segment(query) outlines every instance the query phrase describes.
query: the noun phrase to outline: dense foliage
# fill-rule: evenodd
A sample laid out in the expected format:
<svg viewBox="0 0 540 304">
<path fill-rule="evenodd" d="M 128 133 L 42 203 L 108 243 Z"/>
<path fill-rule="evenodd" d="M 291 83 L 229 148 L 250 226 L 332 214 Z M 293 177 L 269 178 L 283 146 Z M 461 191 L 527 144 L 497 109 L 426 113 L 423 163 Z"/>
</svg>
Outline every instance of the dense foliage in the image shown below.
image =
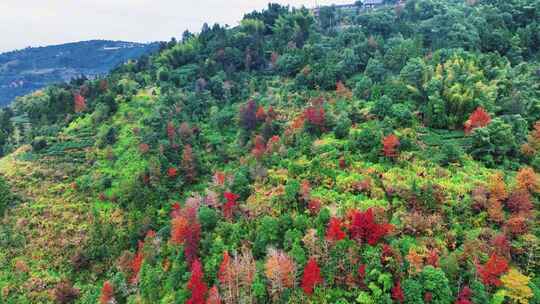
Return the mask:
<svg viewBox="0 0 540 304">
<path fill-rule="evenodd" d="M 273 4 L 263 11 L 247 14 L 238 27 L 204 26 L 199 34 L 185 33 L 180 41 L 172 40 L 151 58 L 127 63 L 103 79 L 75 81 L 68 85 L 54 86 L 20 99 L 0 113 L 1 142 L 5 156 L 0 162 L 0 170 L 8 182 L 1 192 L 20 194 L 21 203 L 9 204 L 0 231 L 0 288 L 6 303 L 329 303 L 540 303 L 540 229 L 538 218 L 540 191 L 540 127 L 539 2 L 534 0 L 490 1 L 411 0 L 371 10 L 326 9 L 316 17 L 308 9 L 291 9 Z"/>
</svg>

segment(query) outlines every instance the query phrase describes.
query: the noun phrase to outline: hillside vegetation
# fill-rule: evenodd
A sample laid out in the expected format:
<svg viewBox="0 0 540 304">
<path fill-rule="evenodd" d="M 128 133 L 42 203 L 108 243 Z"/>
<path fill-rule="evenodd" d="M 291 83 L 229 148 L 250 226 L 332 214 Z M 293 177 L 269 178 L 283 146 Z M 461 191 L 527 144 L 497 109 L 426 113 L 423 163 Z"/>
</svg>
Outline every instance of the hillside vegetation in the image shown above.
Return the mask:
<svg viewBox="0 0 540 304">
<path fill-rule="evenodd" d="M 119 41 L 93 40 L 49 46 L 29 48 L 0 54 L 0 106 L 4 106 L 12 102 L 16 97 L 25 95 L 51 84 L 70 81 L 71 79 L 83 76 L 91 78 L 104 75 L 114 68 L 130 59 L 137 59 L 158 49 L 158 43 L 145 44 Z"/>
<path fill-rule="evenodd" d="M 0 112 L 1 145 L 4 156 L 0 162 L 0 209 L 4 214 L 0 228 L 0 303 L 411 303 L 465 304 L 540 303 L 540 180 L 536 171 L 540 170 L 540 2 L 533 0 L 483 1 L 413 0 L 366 12 L 325 7 L 316 19 L 309 10 L 270 5 L 263 11 L 246 14 L 238 27 L 204 26 L 199 34 L 184 33 L 180 41 L 172 40 L 154 56 L 122 65 L 106 77 L 53 86 L 17 99 L 14 104 Z"/>
</svg>

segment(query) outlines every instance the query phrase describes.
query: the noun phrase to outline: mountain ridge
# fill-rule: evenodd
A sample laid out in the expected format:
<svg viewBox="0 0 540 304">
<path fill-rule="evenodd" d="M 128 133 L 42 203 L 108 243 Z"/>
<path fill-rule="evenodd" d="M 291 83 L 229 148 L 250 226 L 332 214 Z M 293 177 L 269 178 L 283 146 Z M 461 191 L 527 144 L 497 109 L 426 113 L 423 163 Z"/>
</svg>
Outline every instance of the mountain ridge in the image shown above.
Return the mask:
<svg viewBox="0 0 540 304">
<path fill-rule="evenodd" d="M 75 78 L 84 76 L 90 78 L 105 74 L 113 68 L 130 59 L 135 59 L 143 55 L 149 54 L 159 49 L 159 43 L 138 43 L 121 41 L 101 40 L 89 40 L 48 46 L 32 47 L 6 52 L 0 54 L 0 106 L 6 105 L 16 97 L 29 93 L 50 84 L 69 81 Z"/>
</svg>

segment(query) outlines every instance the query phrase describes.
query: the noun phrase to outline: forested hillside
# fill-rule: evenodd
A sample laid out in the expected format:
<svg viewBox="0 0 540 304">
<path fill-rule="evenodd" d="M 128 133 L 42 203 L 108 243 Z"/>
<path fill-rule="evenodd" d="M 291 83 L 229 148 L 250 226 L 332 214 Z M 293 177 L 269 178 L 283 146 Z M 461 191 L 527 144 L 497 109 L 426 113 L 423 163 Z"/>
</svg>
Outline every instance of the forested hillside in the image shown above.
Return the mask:
<svg viewBox="0 0 540 304">
<path fill-rule="evenodd" d="M 4 213 L 0 229 L 0 303 L 410 303 L 467 304 L 540 303 L 540 180 L 537 172 L 540 168 L 540 2 L 533 0 L 411 0 L 369 11 L 323 8 L 316 18 L 310 10 L 270 5 L 265 10 L 246 14 L 238 27 L 204 26 L 199 34 L 184 33 L 181 41 L 171 41 L 155 55 L 120 66 L 107 77 L 48 87 L 31 95 L 21 97 L 0 113 L 1 145 L 5 156 L 0 161 L 0 211 Z"/>
<path fill-rule="evenodd" d="M 158 49 L 158 43 L 146 44 L 117 41 L 94 40 L 43 47 L 29 48 L 0 54 L 0 106 L 4 106 L 10 103 L 15 97 L 27 94 L 51 84 L 70 81 L 71 79 L 83 76 L 91 78 L 99 75 L 103 76 L 113 68 L 131 59 L 137 59 Z"/>
</svg>

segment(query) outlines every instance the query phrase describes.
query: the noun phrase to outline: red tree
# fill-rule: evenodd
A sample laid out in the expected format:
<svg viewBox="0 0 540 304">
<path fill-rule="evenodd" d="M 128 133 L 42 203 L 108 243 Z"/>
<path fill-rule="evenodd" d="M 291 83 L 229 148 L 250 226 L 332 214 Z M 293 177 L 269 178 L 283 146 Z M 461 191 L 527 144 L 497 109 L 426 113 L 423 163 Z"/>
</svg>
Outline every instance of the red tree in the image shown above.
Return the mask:
<svg viewBox="0 0 540 304">
<path fill-rule="evenodd" d="M 168 177 L 173 178 L 177 176 L 178 172 L 179 171 L 175 168 L 171 167 L 172 168 L 168 168 L 167 173 Z"/>
<path fill-rule="evenodd" d="M 319 105 L 315 105 L 307 108 L 304 112 L 304 116 L 309 124 L 319 128 L 321 130 L 323 130 L 325 125 L 325 111 L 323 107 Z"/>
<path fill-rule="evenodd" d="M 252 155 L 253 154 L 255 158 L 260 159 L 264 154 L 266 150 L 266 145 L 262 136 L 258 135 L 254 137 L 254 143 L 252 151 Z"/>
<path fill-rule="evenodd" d="M 183 168 L 185 178 L 188 183 L 192 183 L 195 181 L 197 173 L 196 174 L 195 162 L 194 160 L 192 146 L 188 144 L 184 146 L 184 149 L 182 159 L 182 170 Z"/>
<path fill-rule="evenodd" d="M 482 107 L 478 107 L 470 116 L 468 120 L 465 122 L 464 127 L 465 133 L 468 134 L 472 132 L 475 128 L 479 128 L 487 126 L 490 123 L 491 119 L 489 115 Z"/>
<path fill-rule="evenodd" d="M 338 241 L 344 239 L 346 235 L 344 231 L 341 229 L 343 225 L 340 219 L 333 217 L 332 217 L 329 222 L 328 227 L 326 231 L 326 240 L 331 241 Z"/>
<path fill-rule="evenodd" d="M 170 240 L 172 245 L 184 245 L 184 252 L 187 262 L 190 264 L 196 259 L 199 245 L 201 228 L 200 224 L 197 218 L 197 210 L 193 207 L 185 207 L 182 209 L 177 209 L 170 213 L 173 217 L 171 221 L 171 236 Z"/>
<path fill-rule="evenodd" d="M 439 265 L 439 255 L 437 250 L 435 249 L 433 249 L 429 251 L 426 257 L 426 264 L 434 267 L 438 267 Z"/>
<path fill-rule="evenodd" d="M 74 111 L 78 113 L 79 113 L 85 110 L 86 108 L 86 99 L 79 93 L 78 93 L 74 95 Z"/>
<path fill-rule="evenodd" d="M 315 286 L 319 284 L 322 284 L 323 280 L 320 273 L 320 269 L 317 263 L 313 257 L 309 259 L 309 260 L 305 267 L 302 280 L 301 286 L 306 294 L 311 295 Z"/>
<path fill-rule="evenodd" d="M 199 223 L 196 219 L 193 221 L 191 221 L 187 231 L 184 249 L 185 256 L 188 263 L 192 263 L 197 258 L 197 254 L 199 245 L 201 228 Z"/>
<path fill-rule="evenodd" d="M 174 122 L 168 122 L 167 125 L 166 129 L 168 138 L 171 144 L 172 143 L 173 143 L 175 138 L 176 132 L 175 127 L 173 123 Z"/>
<path fill-rule="evenodd" d="M 394 285 L 391 290 L 391 295 L 394 300 L 399 303 L 403 303 L 405 299 L 403 290 L 402 289 L 399 281 L 397 281 Z"/>
<path fill-rule="evenodd" d="M 308 210 L 309 210 L 311 214 L 316 214 L 320 211 L 321 207 L 321 202 L 319 199 L 315 198 L 314 199 L 310 199 L 308 203 Z"/>
<path fill-rule="evenodd" d="M 189 224 L 188 220 L 185 217 L 181 216 L 176 216 L 172 219 L 171 224 L 171 243 L 174 245 L 180 245 L 184 243 L 186 236 Z M 173 212 L 171 213 L 177 214 L 178 210 L 173 210 Z"/>
<path fill-rule="evenodd" d="M 372 208 L 371 208 L 366 211 L 362 212 L 354 210 L 352 213 L 352 222 L 350 226 L 349 231 L 353 239 L 355 239 L 363 243 L 366 242 L 370 245 L 376 245 L 380 239 L 388 234 L 393 228 L 393 226 L 389 224 L 380 224 L 376 223 Z"/>
<path fill-rule="evenodd" d="M 361 264 L 358 269 L 358 279 L 361 287 L 363 287 L 365 284 L 366 270 L 366 266 L 365 264 Z"/>
<path fill-rule="evenodd" d="M 208 289 L 206 284 L 203 280 L 203 275 L 202 266 L 199 260 L 195 259 L 192 263 L 191 270 L 191 276 L 187 286 L 191 293 L 191 298 L 185 303 L 190 304 L 205 304 L 205 297 Z"/>
<path fill-rule="evenodd" d="M 383 153 L 386 157 L 395 158 L 397 155 L 397 148 L 400 144 L 399 140 L 397 136 L 393 134 L 391 134 L 383 138 L 382 142 L 383 148 Z"/>
<path fill-rule="evenodd" d="M 112 285 L 109 281 L 105 281 L 101 290 L 100 300 L 100 304 L 110 304 L 113 299 L 114 294 L 114 290 Z"/>
<path fill-rule="evenodd" d="M 214 285 L 209 291 L 208 293 L 208 297 L 206 301 L 206 304 L 220 304 L 222 303 L 217 286 Z"/>
<path fill-rule="evenodd" d="M 223 211 L 224 217 L 228 219 L 232 219 L 233 214 L 233 210 L 236 205 L 236 202 L 239 197 L 239 195 L 230 192 L 226 192 L 225 191 L 224 196 L 227 201 L 226 202 L 223 206 Z"/>
<path fill-rule="evenodd" d="M 230 281 L 231 277 L 230 272 L 229 274 L 230 260 L 230 256 L 226 250 L 223 254 L 223 258 L 219 268 L 218 277 L 218 281 L 219 279 L 220 283 L 225 284 Z"/>
<path fill-rule="evenodd" d="M 266 117 L 266 114 L 263 106 L 259 106 L 256 113 L 256 119 L 259 121 L 265 121 Z"/>
<path fill-rule="evenodd" d="M 139 145 L 139 149 L 142 154 L 147 154 L 150 149 L 149 145 L 145 143 L 142 143 Z"/>
<path fill-rule="evenodd" d="M 468 286 L 464 286 L 462 290 L 461 290 L 455 303 L 456 304 L 472 304 L 470 298 L 472 295 L 472 291 Z"/>
<path fill-rule="evenodd" d="M 138 277 L 144 258 L 143 252 L 144 242 L 140 241 L 138 243 L 138 249 L 131 263 L 132 276 L 130 280 L 132 283 L 136 283 L 138 281 Z"/>
<path fill-rule="evenodd" d="M 508 263 L 506 259 L 502 257 L 492 254 L 486 264 L 482 265 L 477 265 L 477 270 L 480 277 L 485 285 L 500 286 L 501 284 L 499 277 L 508 270 Z"/>
<path fill-rule="evenodd" d="M 510 194 L 506 203 L 507 207 L 514 213 L 524 212 L 525 213 L 529 213 L 534 207 L 531 201 L 530 195 L 528 191 L 519 189 Z"/>
</svg>

